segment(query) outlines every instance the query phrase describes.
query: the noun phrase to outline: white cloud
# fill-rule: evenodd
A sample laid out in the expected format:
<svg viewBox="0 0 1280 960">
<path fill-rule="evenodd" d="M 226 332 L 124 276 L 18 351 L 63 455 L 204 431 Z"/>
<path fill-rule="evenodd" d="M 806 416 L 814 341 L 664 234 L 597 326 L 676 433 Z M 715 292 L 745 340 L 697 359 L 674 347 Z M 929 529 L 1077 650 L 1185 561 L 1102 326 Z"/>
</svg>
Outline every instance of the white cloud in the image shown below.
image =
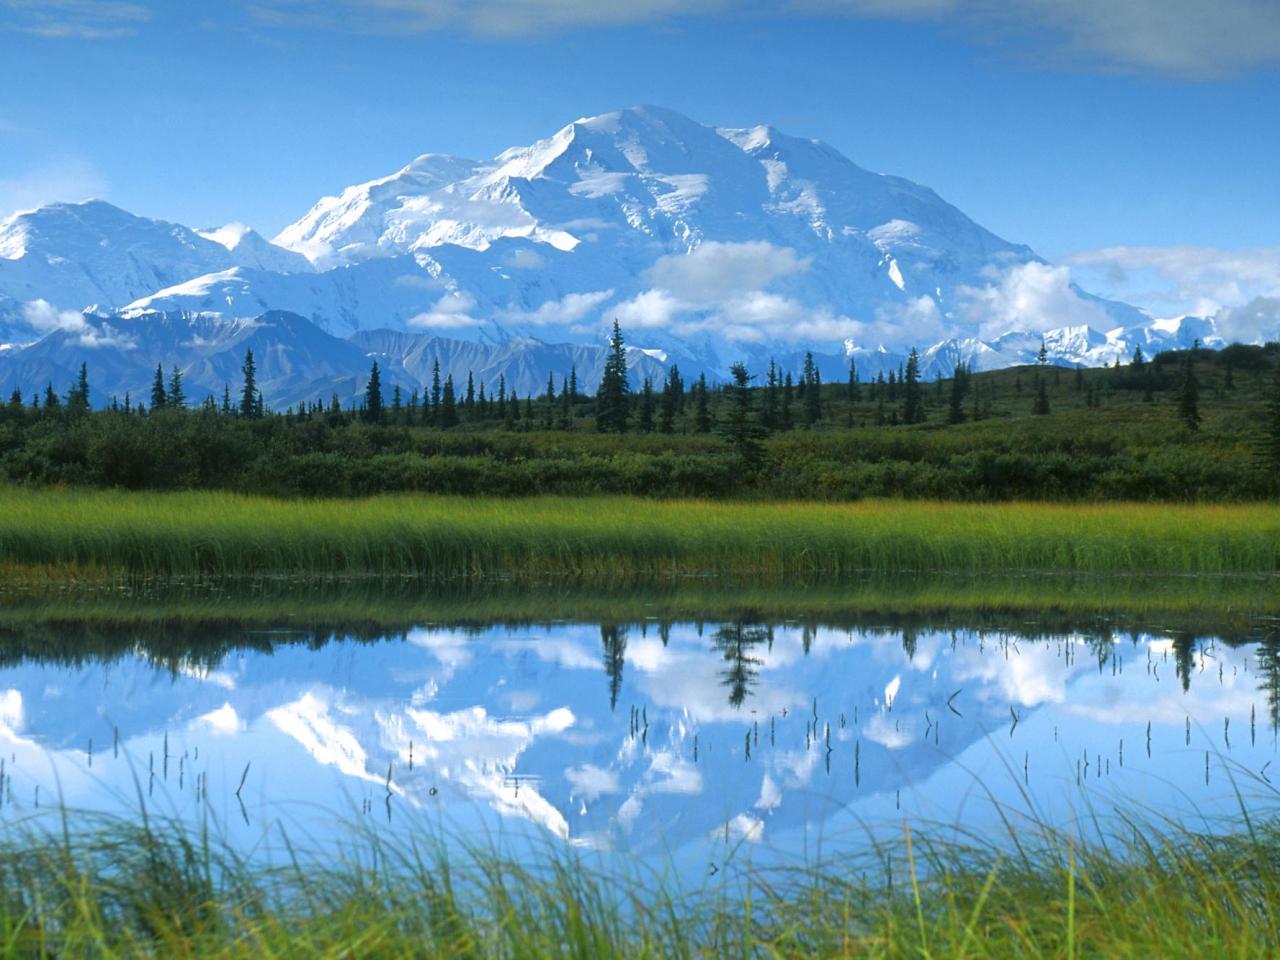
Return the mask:
<svg viewBox="0 0 1280 960">
<path fill-rule="evenodd" d="M 506 321 L 541 326 L 574 324 L 583 319 L 592 311 L 611 298 L 615 291 L 609 290 L 584 293 L 571 293 L 558 300 L 548 301 L 531 311 L 508 310 L 502 314 L 502 319 Z"/>
<path fill-rule="evenodd" d="M 651 289 L 640 294 L 633 298 L 618 305 L 611 313 L 624 328 L 663 329 L 670 327 L 676 318 L 682 314 L 694 309 L 693 305 L 683 303 L 664 290 Z"/>
<path fill-rule="evenodd" d="M 647 272 L 648 279 L 654 287 L 667 290 L 677 298 L 695 303 L 724 300 L 750 290 L 761 290 L 778 278 L 802 272 L 808 268 L 810 260 L 799 257 L 791 248 L 777 247 L 763 241 L 728 243 L 710 241 L 703 243 L 688 254 L 661 256 Z"/>
<path fill-rule="evenodd" d="M 1020 45 L 1040 62 L 1059 60 L 1109 69 L 1153 71 L 1195 77 L 1207 77 L 1280 62 L 1280 5 L 1271 0 L 1142 0 L 986 0 L 797 0 L 796 6 L 809 12 L 908 20 L 926 19 L 964 25 L 981 41 Z"/>
<path fill-rule="evenodd" d="M 983 287 L 962 287 L 958 292 L 962 312 L 967 320 L 977 326 L 980 337 L 993 339 L 1013 331 L 1045 331 L 1066 326 L 1087 325 L 1099 330 L 1109 329 L 1113 324 L 1107 312 L 1099 305 L 1082 297 L 1073 284 L 1070 268 L 1032 261 L 1001 270 L 991 269 L 993 283 Z"/>
<path fill-rule="evenodd" d="M 575 795 L 590 803 L 604 795 L 611 795 L 620 793 L 622 789 L 618 775 L 613 771 L 587 763 L 580 766 L 566 769 L 565 776 Z"/>
<path fill-rule="evenodd" d="M 545 258 L 534 250 L 526 248 L 520 248 L 513 251 L 506 260 L 507 265 L 515 269 L 523 269 L 534 270 L 541 269 L 545 264 Z"/>
<path fill-rule="evenodd" d="M 82 200 L 105 194 L 108 186 L 104 178 L 90 162 L 76 158 L 60 158 L 10 178 L 0 178 L 0 214 L 9 211 L 33 209 L 50 202 Z"/>
<path fill-rule="evenodd" d="M 12 16 L 7 26 L 12 30 L 48 38 L 109 39 L 133 34 L 140 25 L 151 19 L 153 13 L 142 4 L 117 0 L 0 0 L 0 9 L 9 11 Z"/>
<path fill-rule="evenodd" d="M 1229 341 L 1251 342 L 1264 341 L 1280 341 L 1280 297 L 1259 297 L 1240 307 L 1220 311 L 1214 318 L 1219 335 Z"/>
<path fill-rule="evenodd" d="M 482 325 L 484 321 L 471 315 L 477 304 L 473 296 L 464 292 L 451 292 L 441 297 L 432 308 L 411 318 L 407 321 L 409 325 L 435 330 L 458 330 L 474 328 Z"/>
<path fill-rule="evenodd" d="M 644 275 L 652 286 L 608 312 L 627 328 L 668 329 L 684 337 L 707 333 L 732 342 L 763 342 L 768 340 L 841 339 L 860 325 L 825 308 L 813 308 L 766 288 L 776 280 L 808 270 L 809 259 L 798 257 L 792 249 L 760 241 L 736 243 L 706 242 L 685 255 L 663 255 Z"/>
<path fill-rule="evenodd" d="M 34 333 L 43 336 L 56 331 L 63 331 L 78 334 L 77 342 L 82 346 L 92 348 L 112 347 L 125 350 L 136 349 L 136 338 L 104 322 L 97 326 L 91 324 L 78 311 L 60 310 L 41 298 L 22 304 L 21 317 Z"/>
<path fill-rule="evenodd" d="M 35 331 L 42 334 L 58 330 L 82 330 L 87 328 L 87 324 L 83 316 L 78 311 L 58 310 L 46 300 L 37 299 L 23 304 L 21 311 L 24 322 Z"/>
<path fill-rule="evenodd" d="M 959 25 L 978 42 L 1021 50 L 1037 66 L 1059 62 L 1111 70 L 1134 70 L 1206 77 L 1280 63 L 1280 5 L 1270 0 L 1128 0 L 836 0 L 792 0 L 781 8 L 790 16 L 843 17 L 935 22 Z M 296 26 L 397 34 L 459 29 L 487 35 L 511 36 L 701 16 L 748 17 L 777 16 L 781 5 L 755 0 L 630 0 L 626 3 L 603 3 L 595 0 L 408 0 L 261 0 L 250 8 L 259 22 L 287 27 Z M 68 7 L 87 6 L 90 0 L 61 0 Z M 134 4 L 102 3 L 106 6 L 130 8 Z"/>
<path fill-rule="evenodd" d="M 1114 246 L 1075 254 L 1065 258 L 1065 262 L 1088 272 L 1090 285 L 1114 297 L 1138 304 L 1159 315 L 1197 314 L 1206 315 L 1241 307 L 1258 297 L 1280 297 L 1280 247 L 1259 247 L 1234 250 L 1187 246 Z"/>
<path fill-rule="evenodd" d="M 568 28 L 644 23 L 676 16 L 708 14 L 731 8 L 734 0 L 628 0 L 624 3 L 595 0 L 487 0 L 481 4 L 471 0 L 342 0 L 336 3 L 317 0 L 263 0 L 251 8 L 259 21 L 278 24 L 351 29 L 356 25 L 367 33 L 413 33 L 457 28 L 487 35 L 507 36 L 546 33 Z"/>
</svg>

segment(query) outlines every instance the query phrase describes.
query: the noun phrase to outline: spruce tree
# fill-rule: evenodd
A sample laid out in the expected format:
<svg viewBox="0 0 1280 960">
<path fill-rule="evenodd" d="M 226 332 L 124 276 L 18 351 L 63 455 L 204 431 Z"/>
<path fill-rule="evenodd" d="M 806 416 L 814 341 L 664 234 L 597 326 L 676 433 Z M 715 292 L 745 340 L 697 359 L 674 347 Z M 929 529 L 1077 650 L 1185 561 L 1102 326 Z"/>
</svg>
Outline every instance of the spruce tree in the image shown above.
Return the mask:
<svg viewBox="0 0 1280 960">
<path fill-rule="evenodd" d="M 664 380 L 663 388 L 660 396 L 659 403 L 658 430 L 664 434 L 670 434 L 674 432 L 674 427 L 676 408 L 676 389 L 673 385 L 670 373 Z"/>
<path fill-rule="evenodd" d="M 464 402 L 465 408 L 469 415 L 474 411 L 476 400 L 474 377 L 470 369 L 468 373 L 466 390 Z"/>
<path fill-rule="evenodd" d="M 705 374 L 700 374 L 697 384 L 694 417 L 696 433 L 708 433 L 711 429 L 711 421 L 709 409 L 708 391 Z"/>
<path fill-rule="evenodd" d="M 543 422 L 543 430 L 550 431 L 554 425 L 555 404 L 556 398 L 554 380 L 554 374 L 549 371 L 545 395 L 544 398 L 545 402 Z"/>
<path fill-rule="evenodd" d="M 156 369 L 151 392 L 151 408 L 153 412 L 163 408 L 167 403 L 167 395 L 163 370 L 162 365 L 158 364 Z"/>
<path fill-rule="evenodd" d="M 365 391 L 365 400 L 364 409 L 365 419 L 372 423 L 377 423 L 382 421 L 384 414 L 384 404 L 379 366 L 376 361 L 373 361 Z"/>
<path fill-rule="evenodd" d="M 1037 363 L 1042 366 L 1047 363 L 1048 357 L 1046 344 L 1043 338 L 1042 338 L 1037 356 Z"/>
<path fill-rule="evenodd" d="M 443 386 L 441 404 L 438 419 L 438 426 L 442 429 L 449 429 L 457 425 L 459 421 L 454 385 L 451 373 L 446 378 Z"/>
<path fill-rule="evenodd" d="M 780 418 L 780 428 L 784 431 L 790 431 L 794 425 L 793 417 L 791 409 L 794 391 L 791 371 L 787 371 L 784 378 Z"/>
<path fill-rule="evenodd" d="M 229 384 L 224 384 L 224 391 L 221 409 L 221 413 L 224 415 L 230 415 L 232 411 Z"/>
<path fill-rule="evenodd" d="M 924 412 L 923 399 L 919 379 L 919 356 L 917 350 L 913 347 L 909 355 L 904 376 L 903 421 L 908 424 L 916 424 L 924 421 Z"/>
<path fill-rule="evenodd" d="M 240 413 L 242 417 L 249 418 L 254 416 L 257 408 L 256 401 L 257 392 L 256 381 L 256 369 L 252 349 L 246 351 L 245 359 L 242 366 L 243 386 L 240 404 Z"/>
<path fill-rule="evenodd" d="M 763 397 L 762 422 L 766 429 L 772 430 L 777 428 L 780 384 L 777 364 L 771 356 Z"/>
<path fill-rule="evenodd" d="M 851 360 L 850 362 L 847 386 L 847 400 L 851 405 L 859 402 L 861 398 L 861 390 L 855 361 Z"/>
<path fill-rule="evenodd" d="M 442 384 L 438 356 L 433 360 L 433 367 L 430 396 L 430 410 L 427 418 L 428 422 L 438 424 L 440 405 L 442 401 Z"/>
<path fill-rule="evenodd" d="M 1183 374 L 1177 396 L 1178 410 L 1179 416 L 1188 429 L 1194 431 L 1198 430 L 1201 422 L 1198 403 L 1199 397 L 1199 389 L 1192 359 L 1189 355 L 1184 364 Z"/>
<path fill-rule="evenodd" d="M 638 424 L 638 430 L 642 433 L 653 433 L 654 426 L 655 400 L 652 379 L 646 376 L 643 381 Z"/>
<path fill-rule="evenodd" d="M 954 369 L 951 385 L 950 400 L 948 414 L 948 424 L 961 424 L 965 419 L 965 414 L 963 403 L 967 387 L 967 374 L 962 365 L 957 364 Z"/>
<path fill-rule="evenodd" d="M 183 383 L 183 375 L 181 370 L 175 365 L 171 370 L 168 392 L 165 403 L 170 407 L 177 409 L 184 409 L 187 403 Z"/>
<path fill-rule="evenodd" d="M 614 320 L 609 350 L 596 400 L 596 419 L 597 429 L 602 432 L 622 433 L 626 431 L 629 417 L 627 367 L 623 337 L 618 322 Z"/>
<path fill-rule="evenodd" d="M 87 367 L 87 363 L 82 363 L 76 383 L 67 394 L 67 409 L 73 416 L 80 416 L 89 413 L 89 389 Z"/>
<path fill-rule="evenodd" d="M 803 389 L 804 415 L 805 426 L 811 428 L 820 420 L 821 412 L 820 376 L 817 369 L 811 352 L 806 352 L 802 374 L 801 382 Z"/>
<path fill-rule="evenodd" d="M 728 404 L 718 431 L 732 445 L 748 473 L 756 473 L 763 459 L 763 440 L 765 432 L 756 419 L 752 411 L 750 382 L 751 378 L 745 364 L 738 362 L 731 366 L 731 381 L 728 387 Z"/>
</svg>

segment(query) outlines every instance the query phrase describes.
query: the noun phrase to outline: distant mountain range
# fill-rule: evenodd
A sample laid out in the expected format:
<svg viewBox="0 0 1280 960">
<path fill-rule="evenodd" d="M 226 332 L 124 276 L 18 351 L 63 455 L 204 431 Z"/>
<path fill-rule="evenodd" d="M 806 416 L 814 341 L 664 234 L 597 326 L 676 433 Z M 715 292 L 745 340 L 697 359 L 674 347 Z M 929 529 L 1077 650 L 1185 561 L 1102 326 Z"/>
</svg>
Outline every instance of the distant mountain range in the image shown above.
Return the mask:
<svg viewBox="0 0 1280 960">
<path fill-rule="evenodd" d="M 948 374 L 958 362 L 986 370 L 1033 361 L 1043 340 L 1053 363 L 1098 366 L 1143 351 L 1221 342 L 1212 318 L 1153 319 L 1132 306 L 1094 297 L 1072 284 L 1066 271 L 987 231 L 928 189 L 904 179 L 869 173 L 821 142 L 786 136 L 771 128 L 713 129 L 661 108 L 643 107 L 576 121 L 546 139 L 482 163 L 428 153 L 395 173 L 323 199 L 271 242 L 241 224 L 206 231 L 138 217 L 101 201 L 50 205 L 0 222 L 0 387 L 28 392 L 65 380 L 85 361 L 94 369 L 95 401 L 145 389 L 158 363 L 182 368 L 195 397 L 237 382 L 244 349 L 254 348 L 272 405 L 358 393 L 373 357 L 406 389 L 422 388 L 436 359 L 457 381 L 505 378 L 523 396 L 576 368 L 584 389 L 594 389 L 610 322 L 619 319 L 633 348 L 634 376 L 661 379 L 668 364 L 718 379 L 737 358 L 761 371 L 772 357 L 791 370 L 812 350 L 826 379 L 845 378 L 851 358 L 865 377 L 901 365 L 910 346 L 922 350 L 925 375 Z"/>
</svg>

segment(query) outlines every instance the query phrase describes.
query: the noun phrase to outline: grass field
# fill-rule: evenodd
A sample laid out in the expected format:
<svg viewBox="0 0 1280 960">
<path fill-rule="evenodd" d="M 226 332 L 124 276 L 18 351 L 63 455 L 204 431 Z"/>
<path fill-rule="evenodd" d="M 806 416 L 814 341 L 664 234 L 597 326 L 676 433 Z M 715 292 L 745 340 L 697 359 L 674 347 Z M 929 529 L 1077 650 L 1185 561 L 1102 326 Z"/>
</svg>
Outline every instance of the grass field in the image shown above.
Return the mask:
<svg viewBox="0 0 1280 960">
<path fill-rule="evenodd" d="M 973 505 L 868 500 L 852 504 L 653 501 L 631 498 L 539 498 L 515 500 L 396 496 L 358 500 L 287 501 L 216 493 L 158 494 L 9 488 L 0 491 L 0 562 L 13 571 L 35 567 L 60 569 L 69 577 L 106 573 L 134 576 L 291 574 L 408 575 L 425 578 L 570 576 L 601 583 L 711 575 L 782 579 L 799 577 L 842 578 L 861 573 L 1028 572 L 1170 574 L 1269 574 L 1280 572 L 1280 507 L 1272 505 L 1181 506 L 1138 504 L 1071 505 L 1027 503 Z"/>
<path fill-rule="evenodd" d="M 77 822 L 63 835 L 10 830 L 0 848 L 0 950 L 7 956 L 215 958 L 232 957 L 640 958 L 645 957 L 1003 957 L 1036 958 L 1268 957 L 1280 950 L 1280 831 L 1274 822 L 1240 824 L 1238 833 L 1200 836 L 1175 827 L 1122 822 L 1088 840 L 1041 826 L 1012 825 L 1003 845 L 984 838 L 937 840 L 904 824 L 899 839 L 826 861 L 767 871 L 726 870 L 691 890 L 638 866 L 627 875 L 596 871 L 564 848 L 549 846 L 542 862 L 522 865 L 484 851 L 449 855 L 429 833 L 409 848 L 367 836 L 354 839 L 345 858 L 322 865 L 287 855 L 278 868 L 251 865 L 207 834 L 157 822 Z"/>
</svg>

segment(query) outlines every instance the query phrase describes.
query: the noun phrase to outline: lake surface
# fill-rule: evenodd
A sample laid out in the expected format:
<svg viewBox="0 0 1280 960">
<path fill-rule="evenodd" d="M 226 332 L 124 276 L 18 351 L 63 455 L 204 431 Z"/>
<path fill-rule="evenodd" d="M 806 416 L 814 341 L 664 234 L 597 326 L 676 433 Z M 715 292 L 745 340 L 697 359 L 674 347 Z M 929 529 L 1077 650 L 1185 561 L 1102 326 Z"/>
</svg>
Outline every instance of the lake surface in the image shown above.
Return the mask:
<svg viewBox="0 0 1280 960">
<path fill-rule="evenodd" d="M 1240 643 L 1178 635 L 943 629 L 742 622 L 425 626 L 387 637 L 300 636 L 284 631 L 222 631 L 213 655 L 164 660 L 122 638 L 118 652 L 76 663 L 11 656 L 0 670 L 0 816 L 13 823 L 57 806 L 131 816 L 140 811 L 213 823 L 245 851 L 266 849 L 282 829 L 298 844 L 318 849 L 349 839 L 352 822 L 407 840 L 433 830 L 474 841 L 534 839 L 695 870 L 732 858 L 796 860 L 911 823 L 949 824 L 997 837 L 1002 818 L 1027 814 L 1062 828 L 1108 817 L 1118 804 L 1201 827 L 1239 816 L 1242 795 L 1253 814 L 1280 810 L 1268 780 L 1280 780 L 1276 731 L 1280 636 Z"/>
</svg>

